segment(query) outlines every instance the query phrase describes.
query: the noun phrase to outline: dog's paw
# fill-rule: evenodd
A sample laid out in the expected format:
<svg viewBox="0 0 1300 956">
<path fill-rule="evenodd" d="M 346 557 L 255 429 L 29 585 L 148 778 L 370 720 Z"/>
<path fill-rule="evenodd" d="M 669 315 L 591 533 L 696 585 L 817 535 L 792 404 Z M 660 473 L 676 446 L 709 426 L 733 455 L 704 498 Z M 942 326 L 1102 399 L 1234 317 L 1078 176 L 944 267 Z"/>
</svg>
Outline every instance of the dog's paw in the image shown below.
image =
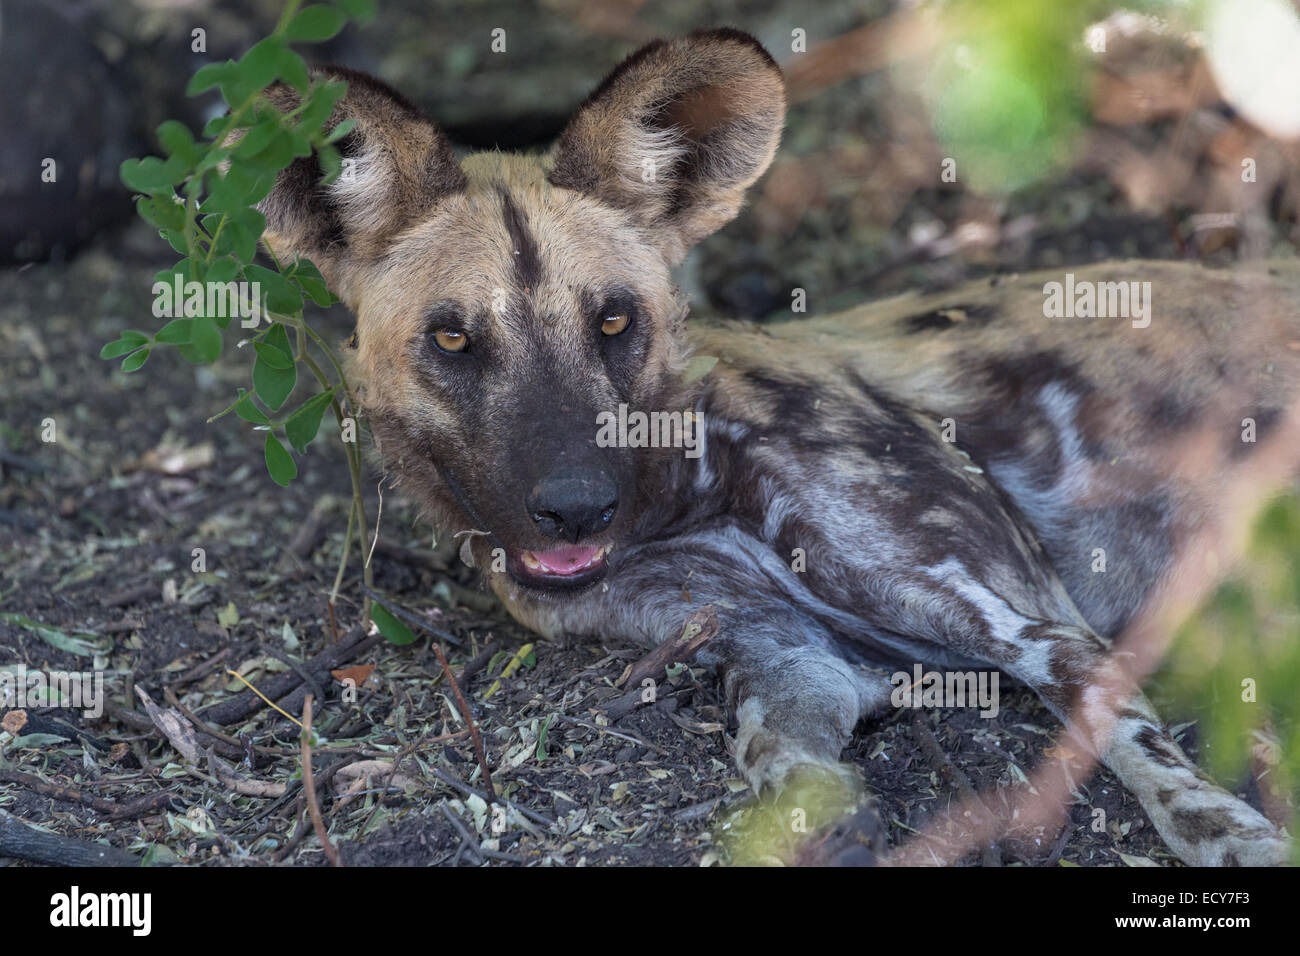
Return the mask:
<svg viewBox="0 0 1300 956">
<path fill-rule="evenodd" d="M 878 865 L 886 853 L 888 846 L 885 829 L 880 815 L 879 802 L 869 797 L 854 812 L 843 817 L 831 827 L 799 846 L 793 862 L 801 866 L 861 867 Z"/>
<path fill-rule="evenodd" d="M 733 865 L 859 866 L 875 865 L 886 845 L 875 801 L 867 797 L 862 779 L 854 767 L 832 761 L 783 762 L 784 773 L 774 782 L 754 788 L 760 797 L 729 828 L 728 841 Z"/>
<path fill-rule="evenodd" d="M 1267 818 L 1240 798 L 1221 788 L 1198 773 L 1197 778 L 1188 785 L 1163 791 L 1147 807 L 1149 815 L 1170 848 L 1187 864 L 1198 866 L 1283 866 L 1292 862 L 1294 849 L 1292 842 L 1279 832 Z"/>
<path fill-rule="evenodd" d="M 1191 854 L 1196 860 L 1197 865 L 1220 866 L 1268 867 L 1290 865 L 1293 859 L 1293 846 L 1291 842 L 1270 828 L 1253 834 L 1234 834 L 1210 841 L 1197 847 Z"/>
</svg>

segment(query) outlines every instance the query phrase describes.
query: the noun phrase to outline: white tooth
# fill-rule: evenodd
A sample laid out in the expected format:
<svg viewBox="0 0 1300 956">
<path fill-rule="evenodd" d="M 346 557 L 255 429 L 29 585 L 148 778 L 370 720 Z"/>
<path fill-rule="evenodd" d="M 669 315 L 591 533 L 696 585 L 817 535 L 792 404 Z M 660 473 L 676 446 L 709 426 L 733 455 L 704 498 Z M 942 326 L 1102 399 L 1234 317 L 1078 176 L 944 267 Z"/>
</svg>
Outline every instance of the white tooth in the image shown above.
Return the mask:
<svg viewBox="0 0 1300 956">
<path fill-rule="evenodd" d="M 541 563 L 528 551 L 524 551 L 522 554 L 522 559 L 525 566 L 531 570 L 541 570 Z"/>
</svg>

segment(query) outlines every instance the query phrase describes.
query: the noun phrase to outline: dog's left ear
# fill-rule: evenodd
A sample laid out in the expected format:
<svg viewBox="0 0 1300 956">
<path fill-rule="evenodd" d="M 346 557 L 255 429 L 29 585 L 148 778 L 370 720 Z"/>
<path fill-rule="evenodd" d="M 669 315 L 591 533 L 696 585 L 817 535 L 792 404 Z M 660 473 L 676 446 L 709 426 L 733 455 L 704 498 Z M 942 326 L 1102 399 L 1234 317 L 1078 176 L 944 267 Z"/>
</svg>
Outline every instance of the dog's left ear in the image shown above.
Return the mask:
<svg viewBox="0 0 1300 956">
<path fill-rule="evenodd" d="M 609 75 L 577 111 L 554 148 L 549 179 L 553 185 L 586 193 L 608 204 L 628 210 L 660 244 L 668 261 L 678 263 L 692 246 L 736 216 L 746 189 L 766 171 L 776 150 L 785 114 L 784 85 L 779 67 L 755 38 L 734 29 L 695 32 L 686 38 L 651 43 L 630 56 Z"/>
</svg>

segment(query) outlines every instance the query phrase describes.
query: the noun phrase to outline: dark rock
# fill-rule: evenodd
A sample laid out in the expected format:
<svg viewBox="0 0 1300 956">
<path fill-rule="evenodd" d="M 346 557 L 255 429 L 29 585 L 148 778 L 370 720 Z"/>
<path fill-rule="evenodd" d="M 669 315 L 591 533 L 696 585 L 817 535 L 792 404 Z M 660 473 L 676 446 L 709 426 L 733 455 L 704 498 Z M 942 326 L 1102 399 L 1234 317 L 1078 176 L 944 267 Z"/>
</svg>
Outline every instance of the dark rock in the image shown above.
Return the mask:
<svg viewBox="0 0 1300 956">
<path fill-rule="evenodd" d="M 0 102 L 0 243 L 0 262 L 17 262 L 62 258 L 87 242 L 102 228 L 132 215 L 131 199 L 117 177 L 121 161 L 140 152 L 140 143 L 131 133 L 130 101 L 121 84 L 119 74 L 76 26 L 54 9 L 33 0 L 1 0 L 0 5 L 0 88 L 6 91 Z"/>
</svg>

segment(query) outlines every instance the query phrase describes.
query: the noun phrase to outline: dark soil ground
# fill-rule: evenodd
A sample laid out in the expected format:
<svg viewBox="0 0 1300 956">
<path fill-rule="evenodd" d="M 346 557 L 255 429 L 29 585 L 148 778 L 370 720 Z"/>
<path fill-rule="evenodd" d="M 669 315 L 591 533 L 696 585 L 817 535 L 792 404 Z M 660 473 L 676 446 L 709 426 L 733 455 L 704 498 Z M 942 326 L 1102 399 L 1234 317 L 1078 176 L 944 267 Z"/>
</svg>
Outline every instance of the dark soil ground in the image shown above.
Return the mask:
<svg viewBox="0 0 1300 956">
<path fill-rule="evenodd" d="M 495 787 L 512 805 L 500 822 L 481 798 L 486 782 L 428 640 L 401 647 L 379 641 L 343 663 L 361 683 L 353 701 L 342 700 L 340 681 L 303 663 L 358 638 L 360 566 L 351 561 L 333 625 L 326 610 L 343 536 L 348 484 L 336 430 L 328 422 L 288 490 L 272 484 L 263 467 L 260 436 L 233 415 L 208 423 L 247 382 L 249 364 L 229 340 L 222 360 L 198 371 L 173 355 L 156 355 L 142 373 L 127 375 L 96 353 L 123 329 L 147 324 L 152 273 L 172 260 L 142 223 L 102 236 L 73 260 L 0 272 L 0 651 L 0 665 L 106 673 L 107 711 L 94 720 L 69 709 L 33 709 L 0 736 L 0 810 L 65 837 L 111 845 L 161 862 L 215 865 L 325 864 L 303 801 L 298 727 L 267 709 L 219 722 L 204 712 L 246 693 L 229 669 L 261 687 L 306 669 L 325 697 L 315 705 L 314 769 L 328 834 L 347 864 L 698 865 L 792 858 L 792 847 L 773 837 L 770 814 L 736 777 L 729 751 L 731 729 L 712 674 L 684 667 L 651 702 L 611 721 L 601 707 L 636 650 L 618 645 L 562 646 L 516 627 L 400 496 L 385 488 L 380 542 L 373 557 L 376 588 L 460 641 L 446 649 L 478 723 Z M 903 190 L 911 198 L 882 207 L 841 204 L 833 191 L 792 219 L 775 186 L 693 258 L 683 280 L 703 310 L 763 317 L 800 285 L 827 308 L 906 287 L 942 285 L 973 274 L 1122 256 L 1232 255 L 1191 244 L 1194 210 L 1137 210 L 1107 173 L 1067 170 L 1029 193 L 994 205 L 878 180 L 865 193 Z M 1081 769 L 1057 723 L 1028 691 L 1004 691 L 998 717 L 984 720 L 971 710 L 905 711 L 862 725 L 845 757 L 859 767 L 880 808 L 887 841 L 899 845 L 959 798 L 955 777 L 964 775 L 996 816 L 1008 818 L 1033 769 L 1049 762 L 1071 773 L 1076 801 L 1061 828 L 1011 827 L 994 850 L 972 851 L 961 862 L 1015 865 L 1165 865 L 1174 862 L 1136 803 L 1109 772 Z M 806 163 L 842 128 L 887 132 L 887 84 L 867 76 L 834 87 L 794 109 L 786 136 L 793 164 Z M 147 719 L 135 688 L 190 717 L 209 756 L 188 763 Z M 947 237 L 981 217 L 993 225 L 992 241 L 920 254 L 900 238 L 918 223 L 933 223 Z M 350 333 L 350 317 L 339 306 L 316 321 L 336 341 Z M 1158 133 L 1137 125 L 1130 138 L 1154 154 Z M 367 474 L 369 514 L 376 514 L 378 473 Z M 121 808 L 157 793 L 162 802 L 126 815 Z M 948 761 L 937 760 L 921 741 L 932 733 Z M 56 441 L 41 441 L 45 420 L 55 423 Z M 1195 726 L 1178 730 L 1194 754 Z M 301 692 L 286 707 L 301 718 Z"/>
</svg>

